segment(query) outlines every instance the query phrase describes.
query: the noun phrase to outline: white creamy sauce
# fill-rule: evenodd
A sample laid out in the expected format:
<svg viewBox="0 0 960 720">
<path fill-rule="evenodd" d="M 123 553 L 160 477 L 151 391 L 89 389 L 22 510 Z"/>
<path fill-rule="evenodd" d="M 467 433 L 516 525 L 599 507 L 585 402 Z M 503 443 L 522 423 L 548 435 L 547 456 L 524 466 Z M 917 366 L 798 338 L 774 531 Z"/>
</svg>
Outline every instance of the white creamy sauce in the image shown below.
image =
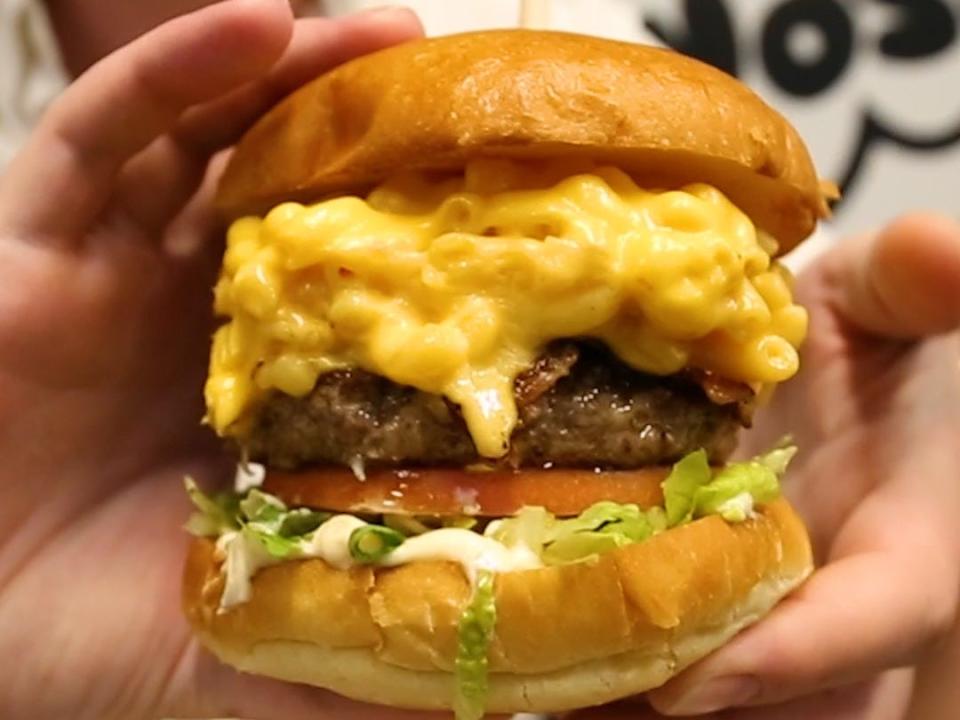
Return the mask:
<svg viewBox="0 0 960 720">
<path fill-rule="evenodd" d="M 244 494 L 250 489 L 261 486 L 265 478 L 266 470 L 264 465 L 258 463 L 242 462 L 237 465 L 234 483 L 235 491 L 240 494 Z"/>
<path fill-rule="evenodd" d="M 224 556 L 223 570 L 225 577 L 225 583 L 220 602 L 220 610 L 246 602 L 251 598 L 251 578 L 261 569 L 277 563 L 281 560 L 269 554 L 260 541 L 243 531 L 231 531 L 222 535 L 217 542 L 217 548 Z"/>
<path fill-rule="evenodd" d="M 523 544 L 509 547 L 493 539 L 469 530 L 457 528 L 443 528 L 406 539 L 400 546 L 381 560 L 377 565 L 391 567 L 413 562 L 435 560 L 455 562 L 461 565 L 472 585 L 479 570 L 506 572 L 543 567 L 540 557 Z M 223 569 L 226 579 L 219 609 L 224 610 L 249 600 L 251 592 L 251 580 L 260 569 L 286 561 L 270 555 L 256 538 L 242 531 L 224 533 L 216 543 L 225 558 Z M 290 559 L 313 558 L 321 559 L 334 568 L 345 569 L 358 565 L 349 552 L 349 540 L 353 531 L 368 524 L 354 516 L 341 514 L 331 518 L 320 526 Z"/>
<path fill-rule="evenodd" d="M 358 455 L 352 458 L 349 464 L 349 466 L 355 477 L 358 481 L 362 482 L 366 481 L 366 475 L 363 457 Z"/>
<path fill-rule="evenodd" d="M 495 572 L 506 572 L 543 567 L 538 555 L 524 545 L 509 547 L 493 539 L 468 530 L 455 528 L 443 528 L 407 539 L 402 545 L 384 558 L 381 564 L 385 566 L 394 566 L 411 562 L 429 560 L 445 560 L 461 564 L 472 585 L 478 570 L 489 570 Z"/>
<path fill-rule="evenodd" d="M 356 564 L 349 551 L 349 540 L 353 531 L 368 524 L 354 516 L 342 514 L 332 517 L 321 525 L 312 535 L 309 541 L 303 544 L 299 557 L 308 558 L 318 558 L 337 569 L 347 569 Z"/>
</svg>

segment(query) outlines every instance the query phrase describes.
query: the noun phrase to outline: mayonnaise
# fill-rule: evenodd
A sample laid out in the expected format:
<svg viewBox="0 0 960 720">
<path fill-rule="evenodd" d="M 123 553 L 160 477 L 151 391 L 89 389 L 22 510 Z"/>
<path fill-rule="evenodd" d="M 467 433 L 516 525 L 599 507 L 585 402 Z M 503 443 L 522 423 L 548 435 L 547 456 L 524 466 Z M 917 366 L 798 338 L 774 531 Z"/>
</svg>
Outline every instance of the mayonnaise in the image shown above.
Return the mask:
<svg viewBox="0 0 960 720">
<path fill-rule="evenodd" d="M 261 569 L 279 563 L 281 559 L 270 555 L 259 540 L 247 531 L 227 531 L 217 540 L 217 548 L 225 557 L 222 571 L 225 577 L 225 583 L 219 606 L 221 610 L 246 602 L 251 598 L 251 578 Z"/>
<path fill-rule="evenodd" d="M 381 564 L 385 566 L 394 566 L 416 561 L 433 560 L 446 560 L 460 564 L 472 585 L 478 570 L 488 570 L 499 573 L 543 567 L 540 558 L 524 544 L 508 547 L 492 538 L 483 536 L 473 531 L 457 528 L 443 528 L 407 539 L 402 545 L 384 558 Z"/>
<path fill-rule="evenodd" d="M 321 525 L 312 535 L 309 541 L 303 544 L 301 552 L 297 557 L 308 558 L 318 558 L 337 569 L 348 569 L 356 564 L 349 551 L 349 540 L 353 531 L 368 524 L 358 518 L 350 515 L 341 514 L 331 518 Z"/>
<path fill-rule="evenodd" d="M 235 492 L 242 494 L 253 488 L 260 487 L 263 483 L 266 473 L 266 469 L 264 465 L 258 463 L 248 462 L 240 462 L 237 466 L 234 482 L 234 486 Z"/>
<path fill-rule="evenodd" d="M 218 538 L 217 547 L 225 556 L 223 571 L 226 577 L 225 587 L 220 602 L 220 609 L 224 610 L 249 600 L 251 592 L 251 580 L 260 569 L 288 560 L 314 558 L 322 560 L 334 568 L 344 570 L 358 565 L 349 551 L 349 539 L 354 530 L 368 524 L 353 515 L 340 514 L 328 519 L 288 558 L 277 558 L 270 555 L 256 537 L 245 531 L 229 531 Z M 510 547 L 492 538 L 462 528 L 441 528 L 407 539 L 398 548 L 381 559 L 378 566 L 392 567 L 418 561 L 450 561 L 460 565 L 472 586 L 478 571 L 508 572 L 543 567 L 542 560 L 523 543 Z"/>
</svg>

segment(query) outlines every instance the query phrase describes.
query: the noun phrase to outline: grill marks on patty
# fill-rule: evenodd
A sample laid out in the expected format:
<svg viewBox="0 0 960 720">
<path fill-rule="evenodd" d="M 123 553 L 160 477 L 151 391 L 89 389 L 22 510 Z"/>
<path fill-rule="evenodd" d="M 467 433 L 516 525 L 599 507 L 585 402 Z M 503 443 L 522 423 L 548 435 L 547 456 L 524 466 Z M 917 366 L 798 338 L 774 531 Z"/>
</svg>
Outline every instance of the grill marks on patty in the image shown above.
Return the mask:
<svg viewBox="0 0 960 720">
<path fill-rule="evenodd" d="M 511 437 L 510 450 L 500 462 L 512 467 L 545 466 L 631 468 L 670 463 L 699 448 L 705 448 L 713 462 L 722 462 L 734 451 L 738 426 L 748 423 L 753 394 L 748 387 L 696 372 L 667 377 L 652 376 L 627 367 L 605 349 L 589 343 L 555 342 L 514 384 L 520 422 Z M 358 461 L 370 466 L 461 466 L 489 460 L 479 457 L 457 406 L 442 397 L 397 384 L 362 370 L 343 370 L 322 375 L 311 393 L 299 399 L 275 392 L 268 396 L 254 419 L 246 444 L 250 458 L 279 469 L 294 469 L 308 465 L 355 465 Z"/>
</svg>

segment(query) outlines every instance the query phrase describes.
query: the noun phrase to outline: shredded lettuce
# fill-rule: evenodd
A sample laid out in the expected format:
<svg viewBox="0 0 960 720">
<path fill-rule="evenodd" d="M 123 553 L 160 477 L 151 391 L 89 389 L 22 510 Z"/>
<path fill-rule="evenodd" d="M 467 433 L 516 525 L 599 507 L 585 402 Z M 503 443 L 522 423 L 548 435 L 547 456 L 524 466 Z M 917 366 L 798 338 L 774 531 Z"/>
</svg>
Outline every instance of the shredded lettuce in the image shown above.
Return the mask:
<svg viewBox="0 0 960 720">
<path fill-rule="evenodd" d="M 588 532 L 568 534 L 546 546 L 541 553 L 541 557 L 545 564 L 556 565 L 576 562 L 589 559 L 631 543 L 625 536 L 616 533 Z"/>
<path fill-rule="evenodd" d="M 464 515 L 458 515 L 460 516 L 446 517 L 442 519 L 442 526 L 446 528 L 466 529 L 467 530 L 473 529 L 478 523 L 478 519 L 476 517 Z"/>
<path fill-rule="evenodd" d="M 295 555 L 302 542 L 331 515 L 306 508 L 289 509 L 280 499 L 254 488 L 243 495 L 233 493 L 223 493 L 213 497 L 203 493 L 192 479 L 188 478 L 184 482 L 188 493 L 196 508 L 185 528 L 194 535 L 215 537 L 231 531 L 241 531 L 246 537 L 246 541 L 257 541 L 270 556 L 277 558 L 286 558 Z"/>
<path fill-rule="evenodd" d="M 731 464 L 718 471 L 709 484 L 699 488 L 695 493 L 693 513 L 696 518 L 717 513 L 729 522 L 741 522 L 751 516 L 753 505 L 771 502 L 781 495 L 779 481 L 796 452 L 796 447 L 783 447 L 746 462 Z"/>
<path fill-rule="evenodd" d="M 268 494 L 256 489 L 251 489 L 238 503 L 238 507 L 243 517 L 251 522 L 257 522 L 266 525 L 275 525 L 285 513 L 287 508 L 283 502 L 274 496 Z"/>
<path fill-rule="evenodd" d="M 696 493 L 710 482 L 712 474 L 706 452 L 701 449 L 686 456 L 674 465 L 670 473 L 662 485 L 668 527 L 674 527 L 692 520 Z"/>
<path fill-rule="evenodd" d="M 279 558 L 285 558 L 295 555 L 302 541 L 331 515 L 304 508 L 289 510 L 283 502 L 273 496 L 253 488 L 239 504 L 241 512 L 241 522 L 245 531 L 252 533 L 261 543 L 270 555 Z"/>
<path fill-rule="evenodd" d="M 419 535 L 428 532 L 432 529 L 419 519 L 413 516 L 398 514 L 384 514 L 383 521 L 385 526 L 402 534 L 408 537 Z"/>
<path fill-rule="evenodd" d="M 197 536 L 218 536 L 226 532 L 239 529 L 240 525 L 238 519 L 240 498 L 235 493 L 224 493 L 211 497 L 203 492 L 192 478 L 186 476 L 184 483 L 186 491 L 195 508 L 184 528 L 191 534 Z"/>
<path fill-rule="evenodd" d="M 250 599 L 251 589 L 251 578 L 262 568 L 273 564 L 277 561 L 257 535 L 247 528 L 235 532 L 225 547 L 224 574 L 225 583 L 220 602 L 222 607 L 229 607 L 246 602 Z"/>
<path fill-rule="evenodd" d="M 485 533 L 509 547 L 523 544 L 539 555 L 545 564 L 552 565 L 588 560 L 607 551 L 645 540 L 658 533 L 708 515 L 719 515 L 729 522 L 743 522 L 753 515 L 754 506 L 770 502 L 779 496 L 779 479 L 797 450 L 786 446 L 746 462 L 733 463 L 714 473 L 703 450 L 692 453 L 676 463 L 663 483 L 664 507 L 655 507 L 644 510 L 635 505 L 600 501 L 574 518 L 560 520 L 541 507 L 525 507 L 516 516 L 491 523 Z"/>
<path fill-rule="evenodd" d="M 450 528 L 471 529 L 477 525 L 478 521 L 475 517 L 463 515 L 438 518 L 426 516 L 417 516 L 389 513 L 385 513 L 382 517 L 383 524 L 387 527 L 397 531 L 406 536 L 410 537 L 426 533 L 439 528 Z"/>
<path fill-rule="evenodd" d="M 560 564 L 584 559 L 631 543 L 643 541 L 666 527 L 665 514 L 661 508 L 642 510 L 636 505 L 604 501 L 595 504 L 575 518 L 558 519 L 541 507 L 525 507 L 515 517 L 499 521 L 486 533 L 509 547 L 523 544 L 540 555 L 545 564 Z"/>
<path fill-rule="evenodd" d="M 496 608 L 494 594 L 494 572 L 482 570 L 477 573 L 472 598 L 460 617 L 458 628 L 458 644 L 455 665 L 455 686 L 454 709 L 456 720 L 479 720 L 484 717 L 488 688 L 488 651 L 496 623 Z"/>
<path fill-rule="evenodd" d="M 514 517 L 496 520 L 489 524 L 485 532 L 486 535 L 509 547 L 523 545 L 540 554 L 546 541 L 548 527 L 556 521 L 555 517 L 544 508 L 539 506 L 525 506 Z"/>
<path fill-rule="evenodd" d="M 756 457 L 749 461 L 763 465 L 771 470 L 780 478 L 784 475 L 789 465 L 797 453 L 799 448 L 792 444 L 789 438 L 784 438 L 777 447 L 765 454 Z"/>
<path fill-rule="evenodd" d="M 718 513 L 730 522 L 739 522 L 744 521 L 750 512 L 740 512 L 738 508 L 752 508 L 753 504 L 769 502 L 779 496 L 779 483 L 775 474 L 767 468 L 758 464 L 737 466 L 720 472 L 710 484 L 698 489 L 695 496 L 693 512 L 696 518 Z"/>
</svg>

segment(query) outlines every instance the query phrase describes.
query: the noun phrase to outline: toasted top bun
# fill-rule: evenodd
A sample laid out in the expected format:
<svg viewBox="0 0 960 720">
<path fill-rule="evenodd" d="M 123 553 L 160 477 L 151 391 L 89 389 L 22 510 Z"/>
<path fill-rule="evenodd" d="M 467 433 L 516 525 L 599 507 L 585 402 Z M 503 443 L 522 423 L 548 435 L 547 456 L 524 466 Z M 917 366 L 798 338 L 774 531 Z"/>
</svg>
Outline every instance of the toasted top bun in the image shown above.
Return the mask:
<svg viewBox="0 0 960 720">
<path fill-rule="evenodd" d="M 489 712 L 552 712 L 607 702 L 656 687 L 693 662 L 725 643 L 739 630 L 763 616 L 810 573 L 813 561 L 804 525 L 784 499 L 764 507 L 755 519 L 732 525 L 713 515 L 600 556 L 596 561 L 499 574 L 495 579 L 496 629 L 489 653 L 490 675 Z M 442 709 L 451 707 L 458 621 L 471 593 L 460 566 L 445 562 L 418 562 L 391 569 L 359 568 L 337 571 L 320 560 L 292 561 L 264 569 L 254 576 L 251 601 L 218 613 L 223 580 L 211 540 L 195 540 L 185 567 L 183 601 L 186 615 L 203 643 L 222 659 L 244 671 L 320 686 L 359 700 L 420 709 Z"/>
<path fill-rule="evenodd" d="M 309 83 L 270 111 L 243 137 L 223 177 L 218 203 L 229 216 L 263 212 L 285 200 L 310 201 L 334 194 L 360 192 L 401 169 L 458 169 L 477 155 L 534 158 L 576 155 L 616 164 L 652 188 L 704 181 L 717 187 L 788 250 L 811 233 L 818 218 L 828 215 L 829 187 L 820 183 L 803 142 L 786 120 L 737 80 L 710 66 L 672 51 L 574 34 L 525 30 L 505 30 L 470 33 L 415 41 L 355 59 Z"/>
</svg>

